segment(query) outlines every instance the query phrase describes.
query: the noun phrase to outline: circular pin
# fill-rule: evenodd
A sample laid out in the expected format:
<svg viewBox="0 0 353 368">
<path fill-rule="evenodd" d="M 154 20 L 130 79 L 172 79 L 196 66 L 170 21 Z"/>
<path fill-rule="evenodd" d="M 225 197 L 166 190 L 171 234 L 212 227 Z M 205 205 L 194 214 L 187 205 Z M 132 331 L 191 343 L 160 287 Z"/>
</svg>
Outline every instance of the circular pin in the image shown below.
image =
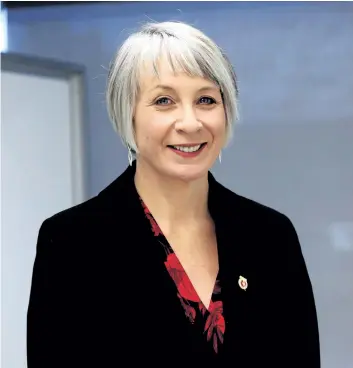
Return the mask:
<svg viewBox="0 0 353 368">
<path fill-rule="evenodd" d="M 247 290 L 248 284 L 247 279 L 241 276 L 240 275 L 238 282 L 239 287 L 243 290 L 246 291 L 246 288 Z"/>
</svg>

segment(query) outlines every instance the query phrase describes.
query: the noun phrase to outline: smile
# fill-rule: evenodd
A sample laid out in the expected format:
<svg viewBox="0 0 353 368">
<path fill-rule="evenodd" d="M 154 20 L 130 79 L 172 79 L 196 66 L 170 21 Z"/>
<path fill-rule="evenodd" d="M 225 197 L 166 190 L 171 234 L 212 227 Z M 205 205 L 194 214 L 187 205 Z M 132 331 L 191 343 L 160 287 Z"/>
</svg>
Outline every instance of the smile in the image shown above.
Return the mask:
<svg viewBox="0 0 353 368">
<path fill-rule="evenodd" d="M 205 147 L 207 143 L 205 141 L 205 143 L 194 145 L 168 145 L 168 148 L 172 149 L 175 153 L 179 154 L 185 157 L 192 157 L 196 155 L 201 152 L 204 147 Z"/>
<path fill-rule="evenodd" d="M 172 148 L 185 152 L 194 152 L 200 149 L 201 145 L 200 143 L 199 145 L 191 146 L 171 146 Z"/>
</svg>

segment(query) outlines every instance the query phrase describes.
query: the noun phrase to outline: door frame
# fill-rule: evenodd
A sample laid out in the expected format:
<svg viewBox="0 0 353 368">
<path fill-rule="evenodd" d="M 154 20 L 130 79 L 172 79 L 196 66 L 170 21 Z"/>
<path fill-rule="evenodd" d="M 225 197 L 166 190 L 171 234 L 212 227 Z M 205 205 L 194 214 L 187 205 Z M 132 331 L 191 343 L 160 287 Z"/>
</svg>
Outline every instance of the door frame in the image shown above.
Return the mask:
<svg viewBox="0 0 353 368">
<path fill-rule="evenodd" d="M 72 199 L 74 205 L 81 203 L 87 199 L 88 193 L 88 169 L 87 156 L 88 150 L 86 137 L 88 116 L 87 92 L 86 79 L 86 71 L 84 66 L 78 64 L 59 61 L 51 59 L 25 55 L 14 53 L 1 53 L 1 71 L 13 72 L 19 74 L 26 74 L 60 79 L 68 81 L 70 94 L 70 140 L 71 162 L 72 191 L 73 195 Z"/>
</svg>

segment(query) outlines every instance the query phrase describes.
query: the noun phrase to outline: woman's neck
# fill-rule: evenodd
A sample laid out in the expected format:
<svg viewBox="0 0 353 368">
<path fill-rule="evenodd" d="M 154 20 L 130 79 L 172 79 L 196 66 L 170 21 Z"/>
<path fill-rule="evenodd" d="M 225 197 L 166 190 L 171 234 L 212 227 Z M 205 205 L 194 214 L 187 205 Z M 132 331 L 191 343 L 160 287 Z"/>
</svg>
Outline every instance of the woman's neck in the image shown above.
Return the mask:
<svg viewBox="0 0 353 368">
<path fill-rule="evenodd" d="M 153 215 L 163 230 L 162 231 L 170 230 L 175 226 L 186 226 L 209 217 L 208 210 L 208 174 L 191 182 L 179 180 L 165 176 L 162 176 L 146 164 L 136 161 L 135 185 L 138 192 L 142 199 Z"/>
</svg>

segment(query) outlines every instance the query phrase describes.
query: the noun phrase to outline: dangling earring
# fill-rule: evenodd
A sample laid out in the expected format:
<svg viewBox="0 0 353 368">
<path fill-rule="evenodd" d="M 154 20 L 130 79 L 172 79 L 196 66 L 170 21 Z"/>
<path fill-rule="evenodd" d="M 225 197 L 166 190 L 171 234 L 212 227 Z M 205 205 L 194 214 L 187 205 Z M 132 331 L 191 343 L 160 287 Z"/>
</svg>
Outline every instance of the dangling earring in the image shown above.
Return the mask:
<svg viewBox="0 0 353 368">
<path fill-rule="evenodd" d="M 220 151 L 219 156 L 219 161 L 221 164 L 222 156 L 222 151 Z"/>
<path fill-rule="evenodd" d="M 132 153 L 131 148 L 132 147 L 128 146 L 128 161 L 130 166 L 132 166 L 133 157 Z"/>
</svg>

